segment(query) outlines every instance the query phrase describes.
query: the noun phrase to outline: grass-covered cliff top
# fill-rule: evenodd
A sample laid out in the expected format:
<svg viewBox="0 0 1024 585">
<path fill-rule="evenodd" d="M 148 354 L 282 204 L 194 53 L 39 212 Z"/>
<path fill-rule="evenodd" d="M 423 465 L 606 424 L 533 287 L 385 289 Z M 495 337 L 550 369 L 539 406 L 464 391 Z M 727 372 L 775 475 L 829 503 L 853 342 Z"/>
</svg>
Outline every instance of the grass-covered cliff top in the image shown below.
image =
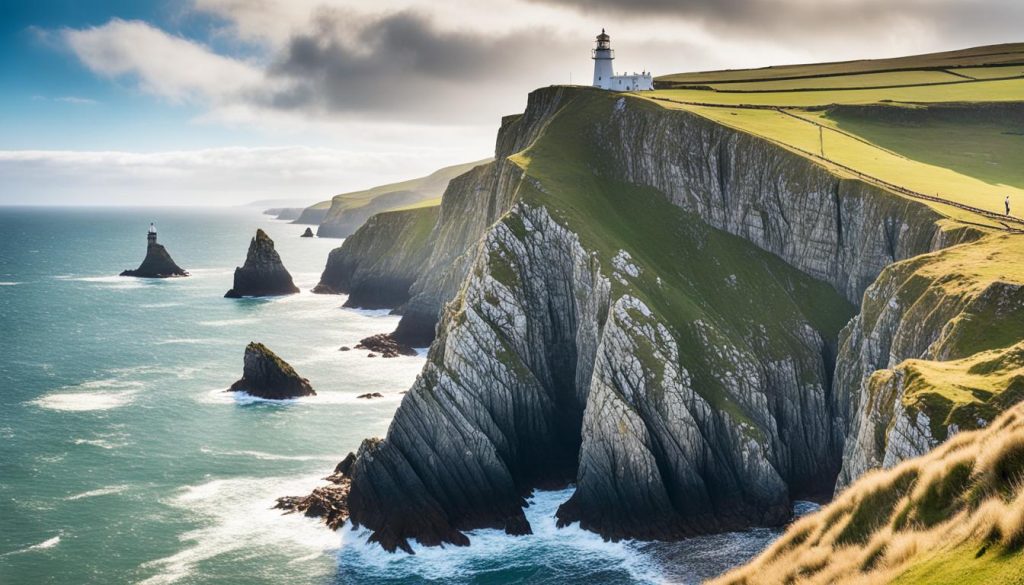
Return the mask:
<svg viewBox="0 0 1024 585">
<path fill-rule="evenodd" d="M 809 323 L 826 339 L 834 339 L 856 310 L 829 285 L 807 275 L 742 238 L 708 226 L 700 218 L 671 203 L 662 193 L 596 174 L 593 169 L 610 167 L 607 155 L 595 141 L 582 139 L 592 129 L 593 121 L 607 116 L 616 102 L 603 92 L 586 91 L 575 94 L 527 149 L 509 158 L 527 174 L 517 193 L 525 204 L 546 208 L 552 217 L 578 235 L 585 248 L 595 253 L 617 296 L 627 294 L 639 298 L 674 332 L 697 391 L 716 408 L 728 411 L 739 420 L 756 419 L 731 398 L 721 380 L 740 365 L 713 351 L 721 347 L 754 348 L 764 359 L 791 359 L 807 349 L 798 336 L 802 323 Z M 638 269 L 635 276 L 613 269 L 622 260 Z M 516 216 L 508 217 L 513 234 L 524 230 Z M 492 256 L 491 272 L 500 279 L 502 268 Z M 769 346 L 760 345 L 766 339 L 773 340 Z"/>
<path fill-rule="evenodd" d="M 914 258 L 890 267 L 882 278 L 893 278 L 899 283 L 891 299 L 879 299 L 863 315 L 865 325 L 870 328 L 878 313 L 874 306 L 891 303 L 902 306 L 918 329 L 935 332 L 937 338 L 931 345 L 931 351 L 949 361 L 912 359 L 904 361 L 891 370 L 875 371 L 870 380 L 871 396 L 883 397 L 897 391 L 902 394 L 896 396 L 910 412 L 926 414 L 933 437 L 944 439 L 949 428 L 974 429 L 987 424 L 999 413 L 1024 398 L 1024 236 L 1013 234 L 993 234 L 978 241 Z"/>
<path fill-rule="evenodd" d="M 947 584 L 1018 583 L 1024 581 L 1024 468 L 1024 407 L 1017 406 L 1003 414 L 986 430 L 960 433 L 924 457 L 909 460 L 890 470 L 873 472 L 863 477 L 822 510 L 792 524 L 784 535 L 756 559 L 714 581 L 714 585 L 749 585 L 791 583 L 863 583 Z"/>
<path fill-rule="evenodd" d="M 683 109 L 784 145 L 842 174 L 849 174 L 997 214 L 1004 213 L 1004 198 L 1010 195 L 1012 215 L 1024 219 L 1024 44 L 1010 44 L 911 57 L 670 75 L 658 78 L 658 91 L 639 94 L 668 108 Z M 999 227 L 1000 219 L 929 200 L 930 205 L 953 218 Z M 1024 223 L 1008 222 L 1011 227 L 1024 228 Z"/>
<path fill-rule="evenodd" d="M 330 209 L 327 219 L 328 222 L 332 216 L 369 205 L 375 200 L 384 196 L 399 195 L 395 198 L 397 203 L 390 207 L 386 206 L 374 211 L 388 211 L 401 208 L 420 206 L 426 202 L 426 206 L 439 204 L 440 198 L 449 181 L 476 166 L 490 161 L 490 159 L 446 167 L 438 170 L 426 176 L 395 183 L 379 186 L 364 190 L 336 195 L 332 199 L 314 204 L 311 209 Z"/>
</svg>

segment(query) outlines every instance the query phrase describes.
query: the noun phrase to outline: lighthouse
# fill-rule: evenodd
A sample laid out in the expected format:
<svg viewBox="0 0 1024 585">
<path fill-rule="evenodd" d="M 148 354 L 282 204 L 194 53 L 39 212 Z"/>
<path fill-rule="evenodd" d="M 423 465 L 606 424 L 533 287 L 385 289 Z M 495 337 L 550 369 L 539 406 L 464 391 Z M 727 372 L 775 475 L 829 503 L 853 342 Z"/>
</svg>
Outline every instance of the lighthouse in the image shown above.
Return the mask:
<svg viewBox="0 0 1024 585">
<path fill-rule="evenodd" d="M 637 91 L 654 90 L 653 77 L 649 72 L 615 75 L 613 65 L 615 54 L 610 43 L 610 37 L 603 28 L 601 33 L 596 38 L 596 44 L 592 52 L 592 58 L 594 62 L 594 69 L 593 86 L 601 89 L 617 91 Z"/>
<path fill-rule="evenodd" d="M 614 52 L 610 45 L 610 37 L 603 28 L 602 31 L 596 38 L 596 45 L 592 52 L 592 58 L 594 61 L 594 71 L 593 86 L 605 89 L 609 89 L 614 72 L 613 68 Z"/>
</svg>

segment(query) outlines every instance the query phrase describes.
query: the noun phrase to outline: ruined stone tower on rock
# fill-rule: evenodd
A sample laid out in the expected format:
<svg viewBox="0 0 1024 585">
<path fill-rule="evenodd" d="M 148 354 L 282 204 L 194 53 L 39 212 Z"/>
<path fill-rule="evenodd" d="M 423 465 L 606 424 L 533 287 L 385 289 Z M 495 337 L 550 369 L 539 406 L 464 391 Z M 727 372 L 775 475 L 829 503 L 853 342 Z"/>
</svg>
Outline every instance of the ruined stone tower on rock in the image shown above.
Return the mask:
<svg viewBox="0 0 1024 585">
<path fill-rule="evenodd" d="M 603 28 L 601 33 L 596 38 L 596 44 L 592 52 L 592 58 L 594 62 L 594 71 L 593 86 L 602 89 L 616 91 L 645 91 L 654 89 L 653 76 L 649 72 L 615 75 L 613 65 L 615 54 L 610 44 L 610 37 Z"/>
</svg>

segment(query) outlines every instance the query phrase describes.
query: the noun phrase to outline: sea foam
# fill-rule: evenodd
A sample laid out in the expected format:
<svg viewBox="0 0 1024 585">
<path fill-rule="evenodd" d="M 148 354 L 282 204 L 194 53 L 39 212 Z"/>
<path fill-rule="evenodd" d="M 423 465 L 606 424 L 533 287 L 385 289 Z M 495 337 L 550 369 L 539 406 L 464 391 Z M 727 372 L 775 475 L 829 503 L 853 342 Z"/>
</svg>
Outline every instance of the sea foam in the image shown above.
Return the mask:
<svg viewBox="0 0 1024 585">
<path fill-rule="evenodd" d="M 321 481 L 320 475 L 301 478 L 267 478 L 245 477 L 215 480 L 183 488 L 165 503 L 195 518 L 202 526 L 179 536 L 183 547 L 172 555 L 145 563 L 142 567 L 156 573 L 141 583 L 148 585 L 173 583 L 191 576 L 199 564 L 210 559 L 243 551 L 259 551 L 260 555 L 279 554 L 291 559 L 302 558 L 309 560 L 298 569 L 284 561 L 272 566 L 280 567 L 280 574 L 274 575 L 267 573 L 271 568 L 264 568 L 264 577 L 273 582 L 325 581 L 332 569 L 331 554 L 340 544 L 338 535 L 324 528 L 317 520 L 294 514 L 287 515 L 272 507 L 278 496 L 308 493 Z M 320 573 L 305 580 L 299 577 L 299 572 Z"/>
</svg>

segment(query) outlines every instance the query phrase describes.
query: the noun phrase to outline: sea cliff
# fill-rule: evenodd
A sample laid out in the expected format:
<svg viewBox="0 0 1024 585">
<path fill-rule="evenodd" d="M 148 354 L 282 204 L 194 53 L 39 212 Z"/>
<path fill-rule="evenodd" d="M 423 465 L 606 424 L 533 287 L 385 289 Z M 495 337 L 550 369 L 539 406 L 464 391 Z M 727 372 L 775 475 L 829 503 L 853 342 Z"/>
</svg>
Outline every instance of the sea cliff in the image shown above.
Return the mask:
<svg viewBox="0 0 1024 585">
<path fill-rule="evenodd" d="M 688 112 L 667 110 L 647 100 L 584 89 L 550 88 L 531 93 L 525 114 L 503 119 L 494 161 L 450 182 L 427 243 L 429 253 L 408 291 L 396 337 L 419 344 L 436 336 L 423 373 L 402 403 L 385 439 L 361 450 L 353 466 L 347 504 L 353 522 L 369 527 L 386 548 L 404 547 L 410 537 L 428 544 L 465 541 L 463 530 L 490 525 L 517 534 L 530 531 L 522 513 L 523 497 L 531 488 L 576 482 L 576 494 L 559 509 L 559 517 L 611 537 L 665 538 L 787 521 L 792 497 L 828 496 L 842 465 L 847 436 L 859 415 L 852 385 L 834 380 L 841 328 L 854 316 L 866 290 L 890 264 L 979 237 L 977 230 L 953 229 L 933 209 L 859 180 L 842 177 L 787 149 Z M 371 244 L 333 259 L 366 266 L 379 262 Z M 367 240 L 383 227 L 366 227 Z"/>
</svg>

